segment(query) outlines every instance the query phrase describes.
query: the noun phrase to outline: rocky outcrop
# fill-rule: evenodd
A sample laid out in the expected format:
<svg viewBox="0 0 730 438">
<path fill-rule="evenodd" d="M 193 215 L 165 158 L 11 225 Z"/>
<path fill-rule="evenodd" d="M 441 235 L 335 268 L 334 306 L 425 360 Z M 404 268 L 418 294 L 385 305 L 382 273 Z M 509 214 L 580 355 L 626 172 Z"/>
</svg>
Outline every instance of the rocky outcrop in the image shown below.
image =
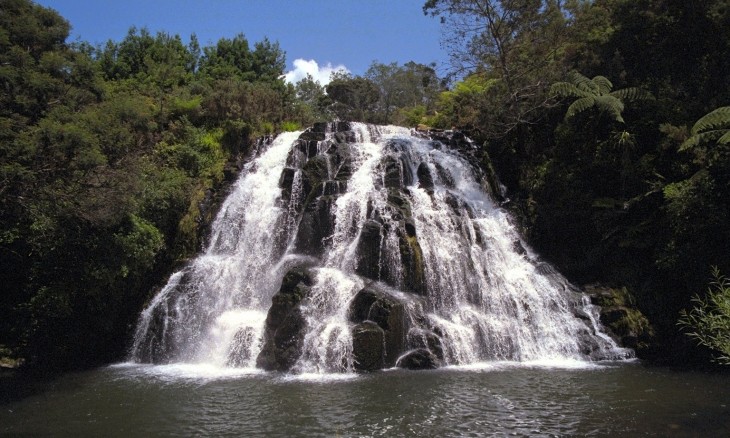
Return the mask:
<svg viewBox="0 0 730 438">
<path fill-rule="evenodd" d="M 415 370 L 432 369 L 439 368 L 440 362 L 434 353 L 427 349 L 423 348 L 421 348 L 410 351 L 398 360 L 397 367 Z"/>
<path fill-rule="evenodd" d="M 650 345 L 654 332 L 646 317 L 639 311 L 633 303 L 632 297 L 626 288 L 612 288 L 596 285 L 592 285 L 585 288 L 586 293 L 590 296 L 592 303 L 600 307 L 600 321 L 610 332 L 622 346 L 634 349 L 639 353 Z"/>
<path fill-rule="evenodd" d="M 374 371 L 385 367 L 385 347 L 385 337 L 384 330 L 373 321 L 364 321 L 353 326 L 352 337 L 354 365 L 357 370 L 364 371 Z"/>
<path fill-rule="evenodd" d="M 256 367 L 272 371 L 288 371 L 300 356 L 304 337 L 306 322 L 302 314 L 301 303 L 308 296 L 313 282 L 311 274 L 307 270 L 300 268 L 294 268 L 284 276 L 280 290 L 272 297 L 272 304 L 266 317 L 263 341 L 263 347 L 257 358 Z"/>
<path fill-rule="evenodd" d="M 353 332 L 353 353 L 355 357 L 357 369 L 369 371 L 375 369 L 394 366 L 398 357 L 405 351 L 407 338 L 408 327 L 405 303 L 384 291 L 377 289 L 375 285 L 371 285 L 358 292 L 350 303 L 349 312 L 350 321 L 357 324 L 356 327 L 360 332 L 357 344 L 355 340 L 355 332 Z M 371 356 L 378 351 L 382 354 L 380 361 L 375 361 Z M 373 328 L 373 324 L 382 330 L 382 335 L 376 336 L 374 332 L 381 333 Z M 372 368 L 372 363 L 383 363 L 377 368 Z"/>
</svg>

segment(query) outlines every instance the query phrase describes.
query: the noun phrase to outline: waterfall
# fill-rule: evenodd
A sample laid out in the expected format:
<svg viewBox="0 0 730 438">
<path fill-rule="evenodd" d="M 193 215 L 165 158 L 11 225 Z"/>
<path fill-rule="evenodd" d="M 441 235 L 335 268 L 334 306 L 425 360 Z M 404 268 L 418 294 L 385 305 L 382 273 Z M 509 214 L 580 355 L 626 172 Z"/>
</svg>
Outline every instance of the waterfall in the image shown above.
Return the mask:
<svg viewBox="0 0 730 438">
<path fill-rule="evenodd" d="M 316 125 L 304 132 L 282 134 L 243 169 L 242 174 L 213 224 L 209 247 L 172 278 L 140 315 L 131 354 L 133 361 L 159 363 L 191 362 L 302 373 L 332 373 L 393 367 L 424 368 L 489 361 L 584 360 L 623 359 L 633 353 L 617 346 L 598 323 L 597 310 L 580 291 L 531 251 L 519 236 L 508 214 L 491 199 L 480 172 L 454 146 L 471 147 L 467 138 L 444 134 L 438 140 L 403 128 L 340 122 Z"/>
</svg>

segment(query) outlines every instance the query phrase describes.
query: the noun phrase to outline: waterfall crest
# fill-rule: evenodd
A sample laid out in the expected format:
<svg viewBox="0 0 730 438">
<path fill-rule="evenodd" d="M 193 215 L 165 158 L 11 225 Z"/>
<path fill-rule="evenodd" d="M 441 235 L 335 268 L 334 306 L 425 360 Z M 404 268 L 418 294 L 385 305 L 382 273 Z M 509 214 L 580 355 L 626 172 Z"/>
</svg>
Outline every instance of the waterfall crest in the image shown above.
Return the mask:
<svg viewBox="0 0 730 438">
<path fill-rule="evenodd" d="M 186 267 L 174 275 L 140 316 L 131 355 L 133 361 L 158 363 L 202 362 L 231 367 L 251 367 L 300 373 L 326 373 L 394 367 L 419 368 L 469 364 L 482 361 L 585 360 L 623 359 L 633 352 L 618 347 L 597 323 L 596 308 L 574 287 L 530 250 L 520 237 L 506 212 L 495 204 L 476 169 L 451 144 L 457 140 L 446 135 L 440 142 L 402 128 L 340 122 L 316 125 L 304 132 L 282 134 L 247 166 L 214 222 L 209 247 Z"/>
</svg>

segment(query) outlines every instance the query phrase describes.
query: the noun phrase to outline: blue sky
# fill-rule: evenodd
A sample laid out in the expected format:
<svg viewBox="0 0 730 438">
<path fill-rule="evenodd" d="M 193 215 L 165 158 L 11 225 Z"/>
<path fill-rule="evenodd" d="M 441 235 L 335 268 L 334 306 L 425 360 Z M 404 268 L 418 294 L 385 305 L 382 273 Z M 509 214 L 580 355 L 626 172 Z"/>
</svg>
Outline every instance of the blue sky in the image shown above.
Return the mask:
<svg viewBox="0 0 730 438">
<path fill-rule="evenodd" d="M 131 26 L 146 27 L 153 32 L 162 31 L 180 35 L 186 43 L 194 32 L 202 45 L 211 45 L 223 37 L 230 38 L 242 32 L 251 44 L 266 37 L 277 42 L 286 53 L 287 69 L 292 71 L 290 78 L 296 77 L 305 71 L 319 71 L 325 78 L 329 73 L 328 68 L 345 68 L 355 74 L 363 74 L 373 61 L 404 63 L 410 61 L 427 64 L 433 62 L 442 64 L 448 57 L 440 47 L 440 27 L 438 19 L 425 16 L 421 10 L 424 0 L 144 0 L 36 0 L 37 3 L 55 9 L 70 22 L 73 28 L 70 40 L 78 39 L 92 43 L 103 43 L 110 39 L 120 42 Z"/>
</svg>

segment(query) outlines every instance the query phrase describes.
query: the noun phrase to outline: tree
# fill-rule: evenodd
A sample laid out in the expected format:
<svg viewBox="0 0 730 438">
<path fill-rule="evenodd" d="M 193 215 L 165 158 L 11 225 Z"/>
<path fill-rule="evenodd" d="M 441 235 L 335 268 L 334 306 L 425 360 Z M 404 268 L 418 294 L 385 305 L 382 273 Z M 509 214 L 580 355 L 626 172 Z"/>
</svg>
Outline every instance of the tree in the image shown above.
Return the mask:
<svg viewBox="0 0 730 438">
<path fill-rule="evenodd" d="M 423 107 L 424 113 L 432 111 L 438 94 L 441 88 L 439 80 L 433 67 L 413 62 L 409 62 L 401 66 L 396 63 L 386 64 L 373 62 L 364 76 L 376 85 L 379 91 L 379 98 L 375 121 L 379 123 L 394 123 L 403 122 L 403 120 L 397 120 L 393 117 L 398 110 L 410 108 Z"/>
<path fill-rule="evenodd" d="M 345 120 L 360 121 L 372 121 L 373 113 L 375 106 L 379 99 L 379 92 L 377 86 L 371 81 L 365 78 L 359 77 L 354 77 L 348 73 L 333 73 L 331 82 L 325 87 L 327 95 L 334 101 L 330 108 L 338 118 Z"/>
<path fill-rule="evenodd" d="M 428 0 L 424 5 L 424 12 L 433 16 L 439 16 L 444 24 L 444 44 L 449 51 L 452 74 L 463 76 L 469 74 L 483 75 L 487 79 L 498 79 L 496 83 L 487 89 L 480 100 L 479 110 L 487 115 L 479 129 L 486 137 L 501 138 L 521 126 L 533 123 L 545 115 L 545 111 L 552 103 L 547 89 L 548 85 L 563 74 L 565 48 L 568 41 L 568 19 L 560 1 L 546 0 Z"/>
<path fill-rule="evenodd" d="M 230 79 L 234 77 L 248 82 L 259 81 L 274 83 L 279 82 L 283 86 L 282 76 L 285 68 L 285 54 L 280 48 L 278 43 L 272 43 L 267 38 L 254 44 L 254 51 L 250 49 L 249 42 L 243 34 L 238 34 L 233 39 L 221 38 L 214 47 L 203 47 L 203 54 L 199 63 L 199 71 L 202 76 L 214 79 Z"/>
<path fill-rule="evenodd" d="M 555 95 L 561 97 L 572 97 L 577 99 L 567 108 L 565 119 L 569 119 L 582 112 L 591 108 L 597 108 L 601 114 L 607 114 L 614 122 L 625 123 L 622 115 L 624 108 L 624 101 L 644 100 L 652 98 L 650 94 L 635 87 L 612 91 L 614 85 L 605 76 L 596 76 L 591 80 L 577 72 L 573 71 L 568 74 L 569 82 L 555 82 L 551 87 L 551 92 Z"/>
</svg>

